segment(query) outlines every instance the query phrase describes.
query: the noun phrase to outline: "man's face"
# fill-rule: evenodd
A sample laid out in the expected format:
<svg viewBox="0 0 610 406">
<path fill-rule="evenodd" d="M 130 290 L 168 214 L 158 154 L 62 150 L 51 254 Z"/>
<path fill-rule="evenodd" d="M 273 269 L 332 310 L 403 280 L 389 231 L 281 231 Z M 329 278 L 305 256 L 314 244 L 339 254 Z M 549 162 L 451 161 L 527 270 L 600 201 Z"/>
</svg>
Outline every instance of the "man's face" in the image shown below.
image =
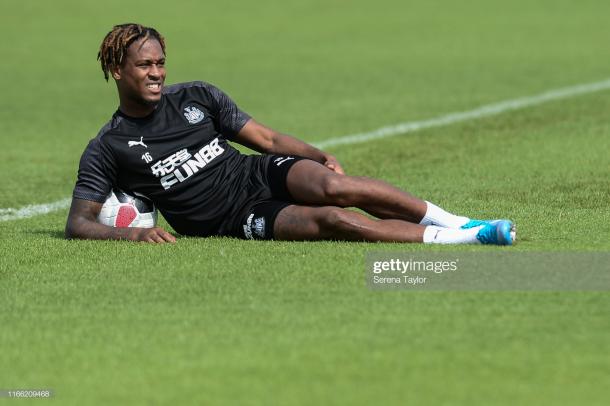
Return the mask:
<svg viewBox="0 0 610 406">
<path fill-rule="evenodd" d="M 150 38 L 146 40 L 139 40 L 130 45 L 122 65 L 116 68 L 113 72 L 113 76 L 117 82 L 118 89 L 122 99 L 124 98 L 129 102 L 141 105 L 154 105 L 159 102 L 166 74 L 165 67 L 165 57 L 160 44 L 157 40 Z"/>
</svg>

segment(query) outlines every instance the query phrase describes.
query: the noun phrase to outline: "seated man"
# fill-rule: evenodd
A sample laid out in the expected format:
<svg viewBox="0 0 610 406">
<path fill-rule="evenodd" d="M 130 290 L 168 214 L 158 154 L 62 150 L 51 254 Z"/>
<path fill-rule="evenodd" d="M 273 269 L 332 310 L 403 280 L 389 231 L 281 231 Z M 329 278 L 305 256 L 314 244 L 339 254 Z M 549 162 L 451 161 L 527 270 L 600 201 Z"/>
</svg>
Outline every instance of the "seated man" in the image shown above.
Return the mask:
<svg viewBox="0 0 610 406">
<path fill-rule="evenodd" d="M 230 98 L 216 87 L 202 82 L 183 83 L 165 87 L 165 40 L 155 29 L 135 24 L 116 25 L 105 37 L 98 55 L 106 81 L 110 74 L 116 82 L 120 104 L 111 119 L 88 145 L 82 156 L 66 229 L 66 238 L 101 239 L 123 239 L 153 242 L 175 242 L 174 236 L 161 228 L 113 228 L 97 223 L 96 218 L 113 187 L 135 192 L 149 197 L 176 232 L 184 235 L 201 236 L 221 235 L 252 239 L 305 240 L 323 239 L 439 243 L 475 243 L 509 245 L 514 242 L 514 225 L 508 220 L 480 221 L 454 215 L 379 180 L 345 175 L 335 157 L 294 138 L 265 127 L 240 110 Z M 244 155 L 230 145 L 228 140 L 250 147 L 263 155 Z M 346 208 L 357 207 L 370 214 L 374 219 Z"/>
</svg>

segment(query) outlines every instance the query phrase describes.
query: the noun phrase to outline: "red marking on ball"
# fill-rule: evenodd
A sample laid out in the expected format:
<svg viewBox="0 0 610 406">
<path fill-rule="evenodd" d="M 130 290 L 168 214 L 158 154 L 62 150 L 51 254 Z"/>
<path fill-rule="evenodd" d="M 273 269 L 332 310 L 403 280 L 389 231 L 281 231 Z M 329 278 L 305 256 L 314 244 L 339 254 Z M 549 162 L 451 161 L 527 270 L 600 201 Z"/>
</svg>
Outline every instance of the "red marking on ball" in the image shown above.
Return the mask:
<svg viewBox="0 0 610 406">
<path fill-rule="evenodd" d="M 129 227 L 129 226 L 137 216 L 137 213 L 134 207 L 130 205 L 122 205 L 119 209 L 116 219 L 115 223 L 116 227 Z"/>
</svg>

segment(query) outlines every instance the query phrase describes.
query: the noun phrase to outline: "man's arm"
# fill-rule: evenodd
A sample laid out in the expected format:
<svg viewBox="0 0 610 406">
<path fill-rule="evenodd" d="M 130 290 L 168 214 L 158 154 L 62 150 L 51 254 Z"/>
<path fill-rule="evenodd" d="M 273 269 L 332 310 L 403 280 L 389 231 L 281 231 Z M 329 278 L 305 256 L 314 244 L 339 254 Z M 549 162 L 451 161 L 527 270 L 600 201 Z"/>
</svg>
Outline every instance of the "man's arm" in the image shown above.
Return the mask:
<svg viewBox="0 0 610 406">
<path fill-rule="evenodd" d="M 235 141 L 254 150 L 262 153 L 286 155 L 296 155 L 311 159 L 323 164 L 328 168 L 340 174 L 345 174 L 342 168 L 335 157 L 291 136 L 280 133 L 261 124 L 251 118 L 243 127 L 235 137 Z"/>
<path fill-rule="evenodd" d="M 117 228 L 111 227 L 101 224 L 96 221 L 98 215 L 103 205 L 102 203 L 81 199 L 73 198 L 65 230 L 65 237 L 68 239 L 104 239 L 141 241 L 157 243 L 172 242 L 176 241 L 175 237 L 166 231 L 159 227 L 151 228 Z"/>
</svg>

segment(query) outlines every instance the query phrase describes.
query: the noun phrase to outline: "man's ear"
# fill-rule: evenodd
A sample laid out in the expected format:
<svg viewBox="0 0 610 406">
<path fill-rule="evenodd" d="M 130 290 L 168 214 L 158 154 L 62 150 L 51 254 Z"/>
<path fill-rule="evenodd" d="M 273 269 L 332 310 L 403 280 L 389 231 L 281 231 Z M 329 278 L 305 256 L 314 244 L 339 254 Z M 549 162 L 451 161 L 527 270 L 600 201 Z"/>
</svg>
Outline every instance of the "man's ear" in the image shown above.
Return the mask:
<svg viewBox="0 0 610 406">
<path fill-rule="evenodd" d="M 121 71 L 120 66 L 114 66 L 113 68 L 112 66 L 111 73 L 112 77 L 116 80 L 120 80 L 121 78 Z"/>
</svg>

